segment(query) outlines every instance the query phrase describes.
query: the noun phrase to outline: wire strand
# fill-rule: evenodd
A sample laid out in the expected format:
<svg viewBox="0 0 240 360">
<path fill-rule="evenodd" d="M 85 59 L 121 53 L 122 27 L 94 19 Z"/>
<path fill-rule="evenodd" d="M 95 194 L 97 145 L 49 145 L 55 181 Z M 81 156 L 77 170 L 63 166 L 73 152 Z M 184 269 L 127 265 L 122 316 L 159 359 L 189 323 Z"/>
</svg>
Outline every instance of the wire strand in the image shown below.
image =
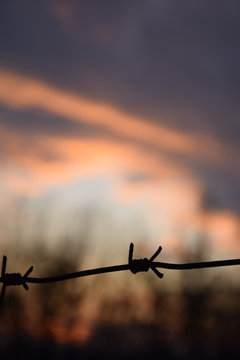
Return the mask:
<svg viewBox="0 0 240 360">
<path fill-rule="evenodd" d="M 138 272 L 152 270 L 160 279 L 164 275 L 156 269 L 183 270 L 187 270 L 233 266 L 240 265 L 240 259 L 234 259 L 200 262 L 184 263 L 180 264 L 176 263 L 158 262 L 153 261 L 159 254 L 162 249 L 160 246 L 150 259 L 145 258 L 143 259 L 133 259 L 133 252 L 134 246 L 131 242 L 129 250 L 128 264 L 116 265 L 91 269 L 65 274 L 47 277 L 29 277 L 29 275 L 33 270 L 33 266 L 30 267 L 23 276 L 19 273 L 6 273 L 6 266 L 7 260 L 6 256 L 3 256 L 2 269 L 0 280 L 0 283 L 3 283 L 0 298 L 0 307 L 1 305 L 6 291 L 6 287 L 12 285 L 23 285 L 26 291 L 28 288 L 27 283 L 43 284 L 50 283 L 99 274 L 110 273 L 129 270 L 134 274 Z"/>
</svg>

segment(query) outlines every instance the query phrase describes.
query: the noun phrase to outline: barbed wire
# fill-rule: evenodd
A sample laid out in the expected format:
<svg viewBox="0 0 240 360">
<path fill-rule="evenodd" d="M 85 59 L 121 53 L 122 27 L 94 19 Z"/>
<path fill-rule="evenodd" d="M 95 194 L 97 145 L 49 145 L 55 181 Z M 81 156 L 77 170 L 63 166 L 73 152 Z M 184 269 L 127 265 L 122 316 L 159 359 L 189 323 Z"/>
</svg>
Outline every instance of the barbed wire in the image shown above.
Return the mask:
<svg viewBox="0 0 240 360">
<path fill-rule="evenodd" d="M 211 268 L 240 265 L 240 259 L 219 260 L 215 261 L 197 262 L 177 264 L 178 263 L 159 262 L 153 261 L 160 253 L 163 247 L 159 247 L 150 259 L 146 258 L 142 259 L 133 259 L 134 244 L 132 242 L 129 247 L 128 264 L 116 265 L 104 267 L 85 270 L 66 274 L 48 277 L 28 277 L 33 270 L 33 265 L 28 269 L 23 276 L 19 273 L 6 273 L 7 258 L 4 254 L 2 262 L 2 267 L 0 281 L 3 284 L 0 297 L 0 307 L 2 306 L 7 286 L 13 286 L 22 285 L 25 290 L 29 290 L 27 283 L 43 284 L 67 280 L 71 279 L 99 274 L 130 270 L 134 274 L 141 272 L 147 272 L 150 268 L 159 278 L 163 278 L 163 273 L 159 272 L 158 268 L 162 269 L 177 270 L 187 270 L 205 268 Z"/>
</svg>

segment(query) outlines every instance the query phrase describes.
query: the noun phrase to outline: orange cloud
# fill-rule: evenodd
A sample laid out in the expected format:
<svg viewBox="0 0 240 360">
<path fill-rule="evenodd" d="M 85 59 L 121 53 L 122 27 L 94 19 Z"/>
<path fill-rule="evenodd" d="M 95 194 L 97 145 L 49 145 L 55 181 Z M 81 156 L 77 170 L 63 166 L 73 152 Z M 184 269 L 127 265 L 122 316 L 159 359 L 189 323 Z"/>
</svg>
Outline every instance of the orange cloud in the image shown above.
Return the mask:
<svg viewBox="0 0 240 360">
<path fill-rule="evenodd" d="M 239 239 L 240 231 L 240 218 L 238 215 L 231 212 L 223 211 L 206 211 L 199 214 L 197 218 L 195 219 L 195 223 L 207 234 L 212 244 L 214 243 L 215 247 L 220 251 L 225 252 L 236 252 L 240 253 Z"/>
<path fill-rule="evenodd" d="M 79 122 L 85 122 L 88 124 L 100 126 L 117 134 L 143 143 L 153 145 L 160 149 L 176 152 L 182 154 L 188 154 L 198 158 L 204 157 L 206 161 L 211 160 L 221 160 L 225 154 L 226 150 L 215 140 L 206 136 L 201 136 L 196 134 L 193 136 L 179 131 L 175 131 L 151 122 L 147 119 L 141 118 L 127 113 L 115 107 L 108 104 L 87 99 L 85 97 L 61 90 L 35 79 L 23 76 L 4 70 L 0 70 L 0 102 L 10 107 L 21 109 L 37 108 Z"/>
<path fill-rule="evenodd" d="M 159 178 L 172 176 L 183 177 L 190 176 L 187 169 L 177 164 L 161 153 L 155 156 L 150 152 L 144 151 L 133 144 L 129 144 L 93 137 L 95 138 L 71 139 L 62 137 L 36 136 L 26 139 L 22 135 L 11 132 L 5 129 L 5 132 L 0 132 L 0 140 L 4 149 L 4 153 L 2 163 L 3 170 L 1 180 L 9 188 L 20 193 L 32 195 L 49 187 L 67 184 L 75 181 L 80 178 L 95 176 L 106 176 L 121 182 L 130 174 L 138 173 L 147 175 L 147 180 L 157 182 Z M 50 154 L 50 161 L 42 155 L 47 152 Z"/>
</svg>

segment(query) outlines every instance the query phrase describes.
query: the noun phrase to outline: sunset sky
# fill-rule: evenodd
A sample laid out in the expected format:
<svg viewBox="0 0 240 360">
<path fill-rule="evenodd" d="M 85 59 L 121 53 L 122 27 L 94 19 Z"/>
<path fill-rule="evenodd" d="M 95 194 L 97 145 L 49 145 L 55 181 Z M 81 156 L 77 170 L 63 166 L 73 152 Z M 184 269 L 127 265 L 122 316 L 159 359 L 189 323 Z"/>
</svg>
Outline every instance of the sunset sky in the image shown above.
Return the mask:
<svg viewBox="0 0 240 360">
<path fill-rule="evenodd" d="M 157 1 L 153 0 L 127 1 L 78 1 L 72 0 L 20 1 L 1 1 L 0 11 L 0 241 L 5 244 L 20 227 L 34 229 L 37 219 L 44 214 L 46 220 L 41 233 L 48 234 L 48 239 L 56 239 L 67 231 L 71 231 L 84 209 L 90 209 L 100 214 L 93 239 L 104 242 L 104 236 L 108 231 L 108 249 L 115 248 L 115 235 L 122 236 L 122 252 L 127 253 L 126 244 L 133 240 L 140 241 L 153 251 L 160 243 L 173 260 L 181 246 L 195 246 L 199 238 L 206 236 L 211 252 L 210 257 L 240 256 L 240 227 L 239 223 L 240 201 L 240 149 L 239 92 L 240 70 L 239 24 L 240 8 L 238 1 Z M 33 241 L 36 234 L 29 232 L 27 241 Z"/>
</svg>

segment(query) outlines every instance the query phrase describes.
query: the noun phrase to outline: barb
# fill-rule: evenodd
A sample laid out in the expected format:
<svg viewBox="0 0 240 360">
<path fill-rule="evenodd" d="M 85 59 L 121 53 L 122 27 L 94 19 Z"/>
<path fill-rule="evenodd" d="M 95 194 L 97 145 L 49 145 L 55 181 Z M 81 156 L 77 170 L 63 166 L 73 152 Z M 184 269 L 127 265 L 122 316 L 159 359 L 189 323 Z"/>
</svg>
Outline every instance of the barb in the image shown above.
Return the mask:
<svg viewBox="0 0 240 360">
<path fill-rule="evenodd" d="M 148 258 L 141 259 L 133 259 L 134 244 L 131 242 L 129 249 L 128 264 L 110 266 L 80 271 L 72 273 L 49 277 L 36 278 L 34 277 L 28 277 L 33 270 L 33 266 L 30 267 L 23 276 L 19 273 L 6 273 L 7 256 L 3 256 L 2 267 L 0 281 L 3 283 L 0 298 L 0 307 L 3 301 L 7 286 L 22 285 L 26 291 L 29 289 L 27 283 L 34 283 L 38 284 L 49 283 L 77 278 L 99 274 L 130 270 L 134 274 L 141 272 L 145 272 L 151 269 L 159 278 L 163 278 L 163 274 L 157 270 L 159 268 L 173 270 L 185 270 L 205 268 L 209 268 L 240 265 L 240 259 L 223 260 L 203 262 L 197 262 L 181 264 L 161 262 L 154 262 L 155 258 L 160 254 L 162 247 L 159 247 L 149 260 Z"/>
<path fill-rule="evenodd" d="M 156 268 L 154 263 L 153 262 L 154 259 L 158 256 L 162 249 L 162 247 L 159 247 L 157 251 L 154 253 L 150 259 L 145 258 L 143 259 L 133 259 L 133 255 L 134 245 L 133 243 L 130 244 L 129 253 L 129 265 L 130 271 L 134 274 L 138 273 L 137 272 L 143 271 L 147 272 L 150 267 L 154 273 L 160 278 L 164 277 L 163 276 L 163 274 L 159 272 Z"/>
<path fill-rule="evenodd" d="M 33 270 L 33 266 L 30 267 L 23 276 L 19 273 L 6 273 L 6 270 L 7 258 L 4 254 L 2 263 L 1 280 L 2 284 L 3 282 L 0 298 L 0 307 L 3 302 L 7 286 L 18 285 L 22 285 L 26 291 L 30 289 L 29 288 L 26 282 L 28 281 L 28 276 Z"/>
</svg>

